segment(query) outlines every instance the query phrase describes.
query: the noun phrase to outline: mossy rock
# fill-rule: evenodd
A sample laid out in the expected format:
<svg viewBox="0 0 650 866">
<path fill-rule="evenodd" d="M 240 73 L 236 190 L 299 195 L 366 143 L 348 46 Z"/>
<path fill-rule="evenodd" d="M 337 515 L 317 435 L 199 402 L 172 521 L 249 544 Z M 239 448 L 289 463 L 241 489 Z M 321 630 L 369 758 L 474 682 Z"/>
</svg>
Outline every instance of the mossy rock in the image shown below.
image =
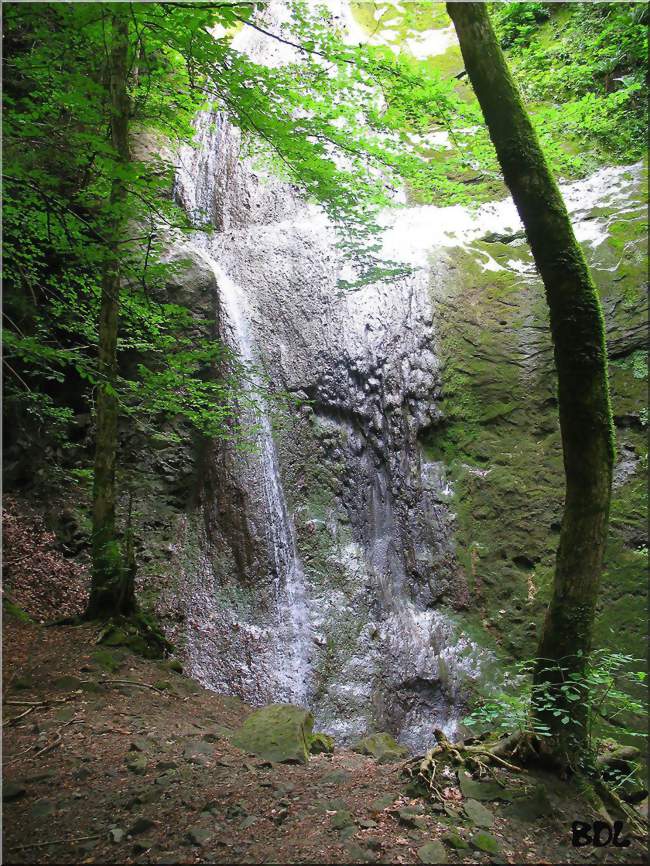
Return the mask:
<svg viewBox="0 0 650 866">
<path fill-rule="evenodd" d="M 513 797 L 513 792 L 500 786 L 497 782 L 489 781 L 484 782 L 475 780 L 468 774 L 461 772 L 459 774 L 459 782 L 461 791 L 465 798 L 481 801 L 486 801 L 501 800 L 512 801 Z"/>
<path fill-rule="evenodd" d="M 465 801 L 463 808 L 466 815 L 475 826 L 488 829 L 492 827 L 494 822 L 494 814 L 475 799 L 469 799 Z"/>
<path fill-rule="evenodd" d="M 333 737 L 330 736 L 321 732 L 316 732 L 311 737 L 309 745 L 309 750 L 311 754 L 318 754 L 322 753 L 329 754 L 333 754 L 335 745 Z"/>
<path fill-rule="evenodd" d="M 554 808 L 549 796 L 548 792 L 545 786 L 541 784 L 536 786 L 532 791 L 522 796 L 516 797 L 511 804 L 503 811 L 506 816 L 526 822 L 533 822 L 546 817 L 551 816 L 554 812 Z"/>
<path fill-rule="evenodd" d="M 387 763 L 402 760 L 409 755 L 409 751 L 406 747 L 399 745 L 395 739 L 390 734 L 383 732 L 379 732 L 365 737 L 352 746 L 352 750 L 360 754 L 367 755 L 373 757 L 380 763 Z"/>
<path fill-rule="evenodd" d="M 353 827 L 355 823 L 353 816 L 348 810 L 339 810 L 331 817 L 331 825 L 334 829 L 343 830 L 348 827 Z"/>
<path fill-rule="evenodd" d="M 279 763 L 294 763 L 307 764 L 309 757 L 309 747 L 313 723 L 313 716 L 307 709 L 291 704 L 274 704 L 262 708 L 251 714 L 232 738 L 232 743 L 243 751 L 257 755 L 267 760 Z"/>
<path fill-rule="evenodd" d="M 103 669 L 113 674 L 123 666 L 123 660 L 117 653 L 104 649 L 99 649 L 92 654 L 91 658 L 94 663 Z"/>
<path fill-rule="evenodd" d="M 471 847 L 477 850 L 493 855 L 497 855 L 500 853 L 499 844 L 496 838 L 490 834 L 483 832 L 479 832 L 472 836 L 470 840 Z"/>
<path fill-rule="evenodd" d="M 174 648 L 165 638 L 155 620 L 144 611 L 138 610 L 129 617 L 121 617 L 107 623 L 97 642 L 107 646 L 127 648 L 134 653 L 150 659 L 159 659 L 172 652 Z"/>
<path fill-rule="evenodd" d="M 27 624 L 34 622 L 29 615 L 21 608 L 5 596 L 2 603 L 3 610 L 3 614 L 19 622 Z"/>
<path fill-rule="evenodd" d="M 419 861 L 425 864 L 446 864 L 448 861 L 446 852 L 442 843 L 435 839 L 434 841 L 427 843 L 418 849 L 418 855 Z"/>
<path fill-rule="evenodd" d="M 446 833 L 442 837 L 442 841 L 453 849 L 458 850 L 468 849 L 469 845 L 468 842 L 455 832 L 451 831 Z"/>
</svg>

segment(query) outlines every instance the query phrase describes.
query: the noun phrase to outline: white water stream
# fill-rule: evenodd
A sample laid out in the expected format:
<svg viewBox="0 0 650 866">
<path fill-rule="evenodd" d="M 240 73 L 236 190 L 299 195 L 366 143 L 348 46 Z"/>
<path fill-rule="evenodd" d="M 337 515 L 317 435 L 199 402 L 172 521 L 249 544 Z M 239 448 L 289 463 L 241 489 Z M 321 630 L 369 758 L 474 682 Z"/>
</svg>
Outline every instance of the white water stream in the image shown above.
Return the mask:
<svg viewBox="0 0 650 866">
<path fill-rule="evenodd" d="M 289 516 L 280 475 L 268 409 L 261 394 L 262 383 L 259 374 L 253 373 L 251 388 L 253 401 L 256 406 L 257 442 L 260 469 L 265 500 L 267 535 L 275 593 L 275 600 L 278 652 L 282 660 L 276 671 L 275 692 L 277 699 L 305 705 L 308 701 L 308 692 L 310 681 L 310 665 L 309 654 L 311 633 L 303 567 L 297 553 L 293 522 Z M 208 252 L 198 247 L 194 250 L 213 272 L 218 292 L 222 312 L 226 313 L 232 335 L 232 347 L 251 371 L 260 363 L 255 353 L 250 329 L 248 303 L 243 291 Z"/>
<path fill-rule="evenodd" d="M 176 195 L 199 225 L 207 220 L 218 228 L 217 236 L 197 232 L 191 250 L 213 273 L 230 345 L 244 363 L 259 367 L 262 355 L 256 339 L 264 338 L 266 351 L 277 337 L 267 299 L 281 295 L 283 326 L 294 316 L 310 327 L 316 316 L 324 328 L 311 348 L 313 365 L 320 340 L 352 362 L 367 387 L 375 388 L 374 371 L 401 364 L 402 392 L 388 394 L 404 410 L 407 393 L 420 378 L 436 377 L 438 370 L 433 340 L 424 349 L 413 334 L 435 318 L 428 289 L 433 251 L 455 247 L 473 251 L 484 270 L 511 270 L 515 276 L 535 273 L 531 261 L 498 261 L 478 241 L 489 233 L 512 236 L 523 230 L 511 199 L 475 207 L 393 207 L 385 213 L 384 255 L 414 266 L 413 275 L 398 284 L 368 286 L 335 302 L 335 267 L 321 286 L 320 259 L 324 254 L 340 267 L 331 240 L 331 228 L 321 213 L 298 202 L 290 189 L 263 177 L 239 159 L 239 134 L 218 115 L 206 112 L 197 118 L 197 147 L 184 149 L 176 181 Z M 435 724 L 453 736 L 462 712 L 464 681 L 480 679 L 482 667 L 491 656 L 458 631 L 444 612 L 416 603 L 412 594 L 390 472 L 405 455 L 388 453 L 384 466 L 377 463 L 367 446 L 366 543 L 346 542 L 339 553 L 350 574 L 358 574 L 359 588 L 352 601 L 331 584 L 326 589 L 332 608 L 325 623 L 324 603 L 312 601 L 315 588 L 307 579 L 298 553 L 293 515 L 289 514 L 267 404 L 256 394 L 257 453 L 252 457 L 263 500 L 269 567 L 275 598 L 268 625 L 273 648 L 273 670 L 265 669 L 273 699 L 312 705 L 315 691 L 314 644 L 333 632 L 338 616 L 353 615 L 365 592 L 380 598 L 380 651 L 358 641 L 345 665 L 333 673 L 330 691 L 342 696 L 329 715 L 327 729 L 346 738 L 362 733 L 363 711 L 339 721 L 336 708 L 375 701 L 372 682 L 380 682 L 384 693 L 401 684 L 396 671 L 416 689 L 399 725 L 403 741 L 415 746 L 427 741 Z M 595 205 L 616 206 L 624 214 L 631 174 L 637 178 L 641 166 L 603 169 L 586 180 L 562 187 L 579 239 L 597 249 L 607 235 L 610 217 L 592 217 Z M 445 501 L 451 491 L 442 464 L 425 464 L 421 474 Z M 260 49 L 264 36 L 249 37 L 248 54 L 271 52 L 268 63 L 282 62 L 277 42 Z M 314 257 L 307 270 L 311 284 L 295 276 L 303 257 Z M 296 346 L 279 343 L 281 355 L 294 364 Z M 379 405 L 368 400 L 380 429 L 383 423 Z M 444 540 L 453 549 L 450 525 L 440 526 Z M 363 478 L 352 478 L 351 485 L 364 484 Z M 248 664 L 255 667 L 259 659 L 250 656 Z M 369 576 L 373 587 L 362 589 Z M 423 401 L 431 399 L 425 387 Z"/>
</svg>

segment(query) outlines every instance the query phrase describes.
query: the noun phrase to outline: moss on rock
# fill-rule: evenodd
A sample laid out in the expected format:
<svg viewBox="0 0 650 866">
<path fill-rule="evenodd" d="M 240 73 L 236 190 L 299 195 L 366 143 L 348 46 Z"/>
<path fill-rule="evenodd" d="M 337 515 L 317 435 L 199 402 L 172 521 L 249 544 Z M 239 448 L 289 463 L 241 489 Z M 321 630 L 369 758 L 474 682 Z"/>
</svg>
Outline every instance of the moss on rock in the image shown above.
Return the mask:
<svg viewBox="0 0 650 866">
<path fill-rule="evenodd" d="M 360 740 L 352 746 L 352 750 L 361 754 L 373 757 L 380 763 L 388 763 L 401 760 L 409 755 L 409 750 L 405 747 L 400 745 L 389 733 L 380 732 L 374 734 L 368 735 Z"/>
<path fill-rule="evenodd" d="M 294 763 L 307 764 L 309 756 L 309 748 L 314 718 L 308 710 L 291 704 L 273 704 L 256 711 L 248 717 L 242 726 L 232 737 L 232 743 L 243 751 L 258 755 L 266 760 L 282 763 Z"/>
</svg>

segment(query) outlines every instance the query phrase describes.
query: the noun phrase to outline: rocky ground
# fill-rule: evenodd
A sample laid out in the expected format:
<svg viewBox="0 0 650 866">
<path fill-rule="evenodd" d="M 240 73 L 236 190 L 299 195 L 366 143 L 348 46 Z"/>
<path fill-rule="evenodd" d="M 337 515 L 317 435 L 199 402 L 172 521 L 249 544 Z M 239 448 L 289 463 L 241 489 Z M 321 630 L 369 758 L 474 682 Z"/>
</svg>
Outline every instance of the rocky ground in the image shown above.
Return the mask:
<svg viewBox="0 0 650 866">
<path fill-rule="evenodd" d="M 628 848 L 571 848 L 570 822 L 598 818 L 569 785 L 542 774 L 498 772 L 493 780 L 479 782 L 446 767 L 443 804 L 408 797 L 401 761 L 386 764 L 345 749 L 312 756 L 307 765 L 276 764 L 242 752 L 229 739 L 253 709 L 237 699 L 209 692 L 176 670 L 177 663 L 144 660 L 119 648 L 96 644 L 100 631 L 96 625 L 50 627 L 21 622 L 7 615 L 4 630 L 4 863 L 337 863 L 360 862 L 411 863 L 491 863 L 645 862 L 643 845 L 635 840 Z"/>
</svg>

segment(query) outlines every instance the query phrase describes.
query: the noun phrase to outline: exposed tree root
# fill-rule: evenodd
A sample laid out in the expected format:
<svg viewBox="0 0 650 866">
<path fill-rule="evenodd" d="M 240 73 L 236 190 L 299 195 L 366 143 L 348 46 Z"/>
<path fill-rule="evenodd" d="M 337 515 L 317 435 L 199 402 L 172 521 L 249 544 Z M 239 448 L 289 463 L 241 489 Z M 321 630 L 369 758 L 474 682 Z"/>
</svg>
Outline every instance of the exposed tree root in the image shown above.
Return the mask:
<svg viewBox="0 0 650 866">
<path fill-rule="evenodd" d="M 433 732 L 438 744 L 423 756 L 418 756 L 411 759 L 403 765 L 403 773 L 415 783 L 424 789 L 431 796 L 444 804 L 445 798 L 437 782 L 438 762 L 447 763 L 451 758 L 451 763 L 458 767 L 464 767 L 482 777 L 486 775 L 494 775 L 489 764 L 494 763 L 505 767 L 513 772 L 520 772 L 521 768 L 511 763 L 484 745 L 475 746 L 451 743 L 441 730 L 437 729 Z"/>
<path fill-rule="evenodd" d="M 434 730 L 437 744 L 424 755 L 412 758 L 403 765 L 403 773 L 431 797 L 445 805 L 445 797 L 439 783 L 441 774 L 439 765 L 450 763 L 458 768 L 464 767 L 480 777 L 490 773 L 499 782 L 490 767 L 493 763 L 504 767 L 512 772 L 521 772 L 523 768 L 512 763 L 506 758 L 514 758 L 524 764 L 537 764 L 558 772 L 561 777 L 567 778 L 571 768 L 558 764 L 550 750 L 544 748 L 543 741 L 533 735 L 516 733 L 491 745 L 452 744 L 441 730 Z M 592 779 L 580 773 L 574 773 L 575 780 L 581 792 L 592 804 L 608 823 L 613 824 L 610 810 L 624 817 L 631 833 L 644 838 L 648 830 L 638 813 L 601 779 Z"/>
<path fill-rule="evenodd" d="M 614 810 L 623 815 L 628 824 L 630 829 L 633 834 L 641 838 L 646 838 L 648 829 L 634 808 L 622 800 L 617 793 L 608 786 L 604 781 L 597 779 L 592 782 L 595 793 L 603 803 L 605 808 L 609 807 Z"/>
</svg>

